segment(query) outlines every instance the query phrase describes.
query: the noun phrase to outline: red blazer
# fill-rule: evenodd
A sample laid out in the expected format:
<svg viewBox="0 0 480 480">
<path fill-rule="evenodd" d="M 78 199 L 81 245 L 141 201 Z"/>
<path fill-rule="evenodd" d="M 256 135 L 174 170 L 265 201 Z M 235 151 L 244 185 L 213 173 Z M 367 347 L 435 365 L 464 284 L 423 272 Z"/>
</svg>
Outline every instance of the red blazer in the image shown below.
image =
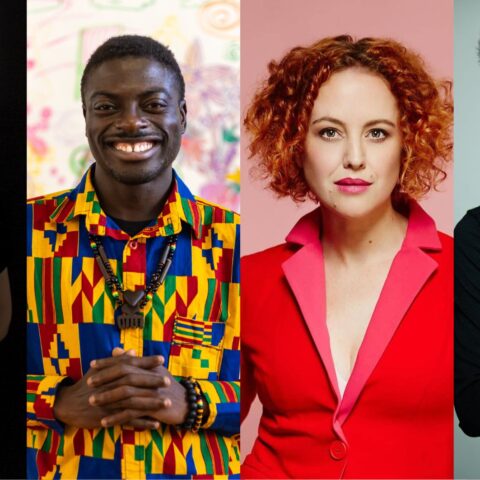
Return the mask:
<svg viewBox="0 0 480 480">
<path fill-rule="evenodd" d="M 401 249 L 394 260 L 368 327 L 344 395 L 340 401 L 326 323 L 323 255 L 319 235 L 319 209 L 300 219 L 287 238 L 287 243 L 244 258 L 242 266 L 242 374 L 241 389 L 242 417 L 246 416 L 256 392 L 263 406 L 258 437 L 242 468 L 242 478 L 453 478 L 453 243 L 451 238 L 436 231 L 434 222 L 416 203 L 412 203 L 406 237 Z"/>
</svg>

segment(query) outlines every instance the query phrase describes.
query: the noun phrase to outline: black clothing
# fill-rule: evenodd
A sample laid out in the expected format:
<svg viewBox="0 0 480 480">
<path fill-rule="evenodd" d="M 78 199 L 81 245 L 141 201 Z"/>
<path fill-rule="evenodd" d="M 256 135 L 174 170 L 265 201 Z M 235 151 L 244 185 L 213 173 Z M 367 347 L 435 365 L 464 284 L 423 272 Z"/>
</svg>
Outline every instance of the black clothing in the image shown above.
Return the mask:
<svg viewBox="0 0 480 480">
<path fill-rule="evenodd" d="M 25 418 L 26 412 L 26 393 L 25 372 L 26 356 L 25 343 L 26 321 L 26 219 L 25 215 L 27 146 L 26 141 L 26 64 L 26 2 L 0 2 L 0 62 L 3 68 L 0 78 L 0 86 L 3 94 L 0 100 L 0 143 L 2 151 L 2 172 L 0 182 L 0 212 L 3 256 L 8 269 L 12 299 L 12 320 L 6 338 L 0 342 L 0 366 L 1 394 L 0 399 L 2 443 L 0 450 L 0 478 L 26 478 L 26 458 L 25 454 L 26 434 Z"/>
<path fill-rule="evenodd" d="M 480 436 L 480 206 L 469 211 L 457 225 L 455 229 L 455 357 L 455 407 L 460 423 L 460 427 L 468 436 Z"/>
</svg>

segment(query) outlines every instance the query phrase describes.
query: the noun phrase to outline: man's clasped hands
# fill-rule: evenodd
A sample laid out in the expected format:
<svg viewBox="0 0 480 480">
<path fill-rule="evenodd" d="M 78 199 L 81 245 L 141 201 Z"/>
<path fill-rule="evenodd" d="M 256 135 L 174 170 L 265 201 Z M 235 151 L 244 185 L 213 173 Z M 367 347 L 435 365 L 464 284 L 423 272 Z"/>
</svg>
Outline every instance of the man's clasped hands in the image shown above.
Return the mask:
<svg viewBox="0 0 480 480">
<path fill-rule="evenodd" d="M 137 357 L 134 350 L 126 351 L 118 347 L 112 351 L 112 357 L 91 361 L 89 370 L 80 380 L 73 384 L 60 386 L 55 399 L 54 412 L 56 419 L 68 425 L 80 428 L 88 428 L 109 427 L 115 425 L 124 425 L 147 429 L 158 429 L 161 423 L 178 425 L 183 423 L 188 413 L 188 406 L 185 389 L 170 373 L 164 366 L 165 358 L 159 355 Z"/>
</svg>

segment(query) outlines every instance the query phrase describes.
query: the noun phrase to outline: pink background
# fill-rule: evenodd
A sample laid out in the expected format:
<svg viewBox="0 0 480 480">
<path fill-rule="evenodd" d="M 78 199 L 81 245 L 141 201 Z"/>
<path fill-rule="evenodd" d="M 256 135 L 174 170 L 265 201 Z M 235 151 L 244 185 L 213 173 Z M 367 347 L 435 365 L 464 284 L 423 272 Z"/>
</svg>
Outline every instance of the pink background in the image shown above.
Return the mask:
<svg viewBox="0 0 480 480">
<path fill-rule="evenodd" d="M 346 34 L 358 37 L 372 36 L 393 38 L 419 53 L 424 59 L 430 72 L 438 78 L 453 79 L 453 0 L 448 0 L 241 0 L 241 110 L 243 116 L 257 86 L 266 76 L 268 62 L 272 59 L 278 60 L 290 49 L 298 45 L 307 45 L 323 37 Z M 299 217 L 315 206 L 309 202 L 297 206 L 289 198 L 278 199 L 258 181 L 252 180 L 248 172 L 252 164 L 247 152 L 248 138 L 242 131 L 241 176 L 242 250 L 243 255 L 283 242 L 284 238 Z M 440 230 L 451 234 L 453 230 L 453 179 L 450 171 L 448 178 L 439 188 L 439 192 L 433 192 L 420 203 L 435 220 Z M 242 458 L 250 451 L 256 435 L 261 405 L 256 400 L 249 416 L 241 426 Z"/>
</svg>

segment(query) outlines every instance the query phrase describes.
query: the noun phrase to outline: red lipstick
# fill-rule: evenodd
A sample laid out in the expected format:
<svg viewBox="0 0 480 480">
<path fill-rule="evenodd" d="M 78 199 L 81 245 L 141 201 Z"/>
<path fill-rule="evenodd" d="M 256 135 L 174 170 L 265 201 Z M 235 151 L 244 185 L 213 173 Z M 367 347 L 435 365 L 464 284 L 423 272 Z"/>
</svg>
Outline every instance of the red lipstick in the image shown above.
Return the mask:
<svg viewBox="0 0 480 480">
<path fill-rule="evenodd" d="M 334 182 L 338 187 L 341 192 L 348 193 L 352 194 L 361 193 L 368 189 L 368 187 L 373 183 L 359 178 L 353 178 L 347 177 Z"/>
</svg>

